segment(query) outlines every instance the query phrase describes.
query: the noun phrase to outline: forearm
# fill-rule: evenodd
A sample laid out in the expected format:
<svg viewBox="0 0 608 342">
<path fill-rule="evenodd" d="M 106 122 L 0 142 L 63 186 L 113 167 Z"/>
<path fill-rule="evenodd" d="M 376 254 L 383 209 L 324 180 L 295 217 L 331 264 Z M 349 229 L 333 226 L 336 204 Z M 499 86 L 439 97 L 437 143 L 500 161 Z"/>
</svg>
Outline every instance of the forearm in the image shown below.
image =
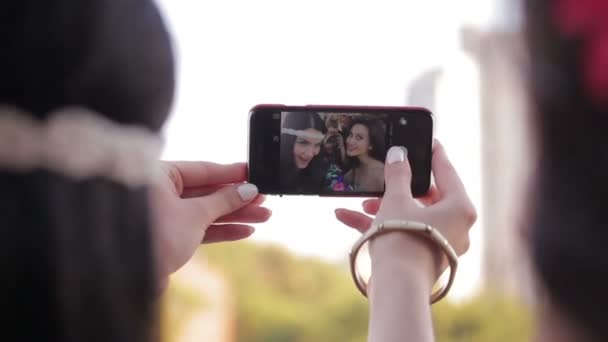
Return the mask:
<svg viewBox="0 0 608 342">
<path fill-rule="evenodd" d="M 369 290 L 370 310 L 369 342 L 434 342 L 431 312 L 430 297 L 432 286 L 436 278 L 437 263 L 441 260 L 437 256 L 431 245 L 425 240 L 410 234 L 403 234 L 393 233 L 378 238 L 371 242 L 370 249 L 372 256 L 372 277 Z"/>
<path fill-rule="evenodd" d="M 430 285 L 426 277 L 419 277 L 420 269 L 415 269 L 415 265 L 397 262 L 397 261 L 375 266 L 374 273 L 369 289 L 370 309 L 369 342 L 403 342 L 407 341 L 424 342 L 430 342 L 434 341 L 431 312 L 429 301 Z"/>
</svg>

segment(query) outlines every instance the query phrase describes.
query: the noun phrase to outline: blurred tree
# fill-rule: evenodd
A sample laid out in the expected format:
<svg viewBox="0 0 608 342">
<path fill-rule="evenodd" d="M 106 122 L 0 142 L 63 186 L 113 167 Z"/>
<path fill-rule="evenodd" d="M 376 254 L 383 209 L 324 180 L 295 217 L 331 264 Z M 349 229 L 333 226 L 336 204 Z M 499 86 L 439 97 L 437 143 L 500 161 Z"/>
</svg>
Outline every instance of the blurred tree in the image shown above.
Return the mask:
<svg viewBox="0 0 608 342">
<path fill-rule="evenodd" d="M 183 328 L 191 315 L 201 309 L 205 306 L 206 301 L 202 294 L 181 281 L 172 281 L 161 299 L 161 305 L 162 311 L 161 318 L 163 341 L 172 342 L 178 342 Z"/>
<path fill-rule="evenodd" d="M 438 342 L 465 342 L 507 341 L 518 342 L 531 340 L 533 321 L 530 312 L 520 301 L 487 291 L 463 303 L 453 303 L 446 301 L 438 304 L 433 308 L 435 329 Z"/>
<path fill-rule="evenodd" d="M 342 268 L 313 259 L 296 258 L 284 249 L 274 246 L 261 246 L 245 243 L 236 243 L 229 245 L 205 247 L 203 256 L 219 269 L 223 269 L 231 280 L 236 294 L 237 316 L 237 341 L 265 342 L 352 341 L 365 341 L 367 332 L 367 301 L 353 290 L 350 276 Z"/>
<path fill-rule="evenodd" d="M 197 254 L 196 258 L 203 258 L 217 269 L 223 270 L 232 287 L 236 317 L 236 341 L 251 342 L 284 342 L 335 341 L 362 342 L 367 340 L 368 302 L 354 288 L 346 265 L 334 265 L 310 258 L 298 258 L 281 247 L 260 245 L 244 242 L 206 246 Z M 435 331 L 438 342 L 512 342 L 527 341 L 531 339 L 532 324 L 531 315 L 519 301 L 493 293 L 483 293 L 463 302 L 444 301 L 433 307 Z M 175 331 L 180 329 L 179 324 L 204 301 L 185 287 L 172 285 L 166 296 L 165 305 L 168 313 L 165 328 Z M 177 342 L 176 333 L 169 333 L 169 341 Z"/>
</svg>

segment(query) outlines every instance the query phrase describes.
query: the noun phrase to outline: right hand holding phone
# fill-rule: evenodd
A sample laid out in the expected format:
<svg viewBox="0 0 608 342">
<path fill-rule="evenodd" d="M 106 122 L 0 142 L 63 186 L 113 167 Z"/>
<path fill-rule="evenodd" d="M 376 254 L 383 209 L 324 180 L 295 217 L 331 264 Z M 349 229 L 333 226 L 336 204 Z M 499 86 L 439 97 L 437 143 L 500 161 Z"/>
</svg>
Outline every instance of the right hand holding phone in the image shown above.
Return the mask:
<svg viewBox="0 0 608 342">
<path fill-rule="evenodd" d="M 476 212 L 457 173 L 448 159 L 443 146 L 436 140 L 433 151 L 432 166 L 436 186 L 432 186 L 427 194 L 417 200 L 424 205 L 422 207 L 411 194 L 411 172 L 407 157 L 407 150 L 402 147 L 392 147 L 387 156 L 385 171 L 386 190 L 383 198 L 368 200 L 363 203 L 364 212 L 371 215 L 376 215 L 374 219 L 362 213 L 345 209 L 336 209 L 336 217 L 343 223 L 364 233 L 373 222 L 380 223 L 386 220 L 403 220 L 416 221 L 428 224 L 439 230 L 449 241 L 459 255 L 465 254 L 469 247 L 469 230 L 476 220 Z M 447 262 L 438 247 L 412 234 L 400 233 L 390 233 L 377 238 L 370 243 L 370 253 L 372 260 L 372 270 L 381 265 L 397 263 L 410 269 L 417 269 L 433 283 L 447 266 Z"/>
</svg>

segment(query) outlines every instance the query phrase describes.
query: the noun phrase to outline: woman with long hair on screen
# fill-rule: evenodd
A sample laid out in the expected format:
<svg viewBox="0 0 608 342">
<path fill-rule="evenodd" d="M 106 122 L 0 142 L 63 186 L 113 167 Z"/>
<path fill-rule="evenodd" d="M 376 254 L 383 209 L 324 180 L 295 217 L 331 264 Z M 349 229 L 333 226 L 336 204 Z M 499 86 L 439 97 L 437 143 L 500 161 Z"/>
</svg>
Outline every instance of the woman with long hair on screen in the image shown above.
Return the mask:
<svg viewBox="0 0 608 342">
<path fill-rule="evenodd" d="M 348 136 L 346 140 L 346 153 L 350 167 L 349 171 L 345 175 L 345 182 L 356 192 L 382 192 L 384 189 L 384 160 L 386 151 L 385 142 L 385 138 L 386 132 L 381 121 L 375 118 L 364 116 L 356 117 L 352 120 Z"/>
<path fill-rule="evenodd" d="M 321 157 L 323 143 L 327 129 L 319 114 L 314 112 L 289 112 L 284 114 L 285 116 L 282 123 L 280 143 L 280 182 L 283 189 L 288 192 L 305 193 L 318 193 L 322 188 L 324 180 L 325 167 Z"/>
</svg>

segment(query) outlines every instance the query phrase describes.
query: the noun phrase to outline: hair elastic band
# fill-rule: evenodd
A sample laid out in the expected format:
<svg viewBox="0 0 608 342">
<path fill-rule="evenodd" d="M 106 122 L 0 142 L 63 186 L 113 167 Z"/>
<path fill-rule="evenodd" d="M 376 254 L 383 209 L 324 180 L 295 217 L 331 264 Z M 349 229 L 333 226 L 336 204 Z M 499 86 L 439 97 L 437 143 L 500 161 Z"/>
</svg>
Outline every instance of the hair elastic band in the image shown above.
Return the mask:
<svg viewBox="0 0 608 342">
<path fill-rule="evenodd" d="M 0 168 L 16 172 L 25 172 L 44 169 L 58 173 L 77 180 L 81 180 L 96 177 L 103 177 L 127 186 L 136 187 L 147 185 L 157 180 L 161 170 L 159 160 L 163 144 L 161 137 L 144 127 L 117 124 L 88 109 L 75 107 L 65 108 L 51 113 L 46 121 L 37 120 L 31 115 L 13 107 L 0 106 Z"/>
<path fill-rule="evenodd" d="M 322 140 L 325 138 L 325 134 L 313 132 L 309 132 L 302 130 L 297 130 L 288 128 L 284 128 L 280 130 L 282 134 L 286 134 L 302 138 L 305 138 L 317 140 Z"/>
</svg>

